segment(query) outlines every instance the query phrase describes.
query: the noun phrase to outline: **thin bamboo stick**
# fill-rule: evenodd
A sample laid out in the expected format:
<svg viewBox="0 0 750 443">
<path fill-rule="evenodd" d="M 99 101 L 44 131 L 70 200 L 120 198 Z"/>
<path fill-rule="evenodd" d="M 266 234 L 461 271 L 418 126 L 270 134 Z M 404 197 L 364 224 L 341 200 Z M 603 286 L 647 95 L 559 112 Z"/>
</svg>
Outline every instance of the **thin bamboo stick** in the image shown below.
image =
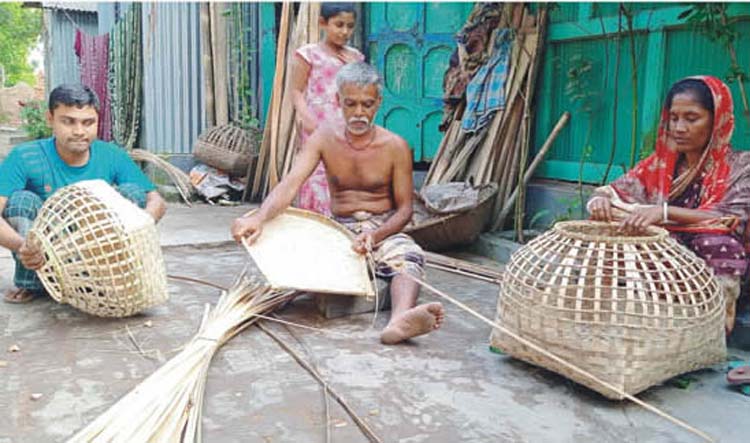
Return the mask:
<svg viewBox="0 0 750 443">
<path fill-rule="evenodd" d="M 184 202 L 191 208 L 190 197 L 194 189 L 189 177 L 185 172 L 155 154 L 143 149 L 131 149 L 128 153 L 132 160 L 150 163 L 167 174 L 174 184 Z"/>
<path fill-rule="evenodd" d="M 316 370 L 295 351 L 285 343 L 282 339 L 272 332 L 261 323 L 256 325 L 260 329 L 275 341 L 299 364 L 313 376 L 342 407 L 349 415 L 360 429 L 371 442 L 376 443 L 384 443 L 364 420 L 358 416 L 352 407 L 335 391 L 329 385 Z"/>
<path fill-rule="evenodd" d="M 466 261 L 427 251 L 425 251 L 425 256 L 427 264 L 437 265 L 447 269 L 444 270 L 456 270 L 468 275 L 493 281 L 497 281 L 501 279 L 504 272 L 499 269 L 495 269 Z"/>
</svg>

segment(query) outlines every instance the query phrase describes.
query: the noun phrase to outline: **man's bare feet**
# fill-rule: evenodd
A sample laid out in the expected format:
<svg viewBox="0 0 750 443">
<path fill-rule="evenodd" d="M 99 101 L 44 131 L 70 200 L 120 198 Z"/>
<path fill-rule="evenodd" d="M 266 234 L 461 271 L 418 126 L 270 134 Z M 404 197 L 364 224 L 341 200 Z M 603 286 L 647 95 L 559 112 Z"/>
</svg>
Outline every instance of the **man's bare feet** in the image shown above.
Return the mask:
<svg viewBox="0 0 750 443">
<path fill-rule="evenodd" d="M 434 302 L 417 306 L 404 312 L 396 318 L 392 318 L 390 322 L 382 332 L 380 337 L 383 344 L 396 344 L 411 338 L 428 333 L 441 327 L 445 314 L 442 304 L 438 302 Z"/>
<path fill-rule="evenodd" d="M 7 291 L 4 296 L 4 301 L 8 303 L 13 303 L 17 304 L 30 302 L 38 296 L 38 293 L 27 289 L 14 288 Z"/>
</svg>

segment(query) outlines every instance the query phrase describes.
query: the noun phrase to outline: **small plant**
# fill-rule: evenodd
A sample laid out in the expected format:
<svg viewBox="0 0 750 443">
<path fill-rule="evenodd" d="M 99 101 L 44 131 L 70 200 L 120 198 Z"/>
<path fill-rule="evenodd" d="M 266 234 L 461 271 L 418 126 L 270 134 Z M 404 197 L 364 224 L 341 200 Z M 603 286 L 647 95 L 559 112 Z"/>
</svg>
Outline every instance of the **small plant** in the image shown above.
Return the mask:
<svg viewBox="0 0 750 443">
<path fill-rule="evenodd" d="M 724 47 L 727 51 L 730 58 L 730 64 L 726 79 L 729 84 L 736 81 L 739 88 L 744 110 L 743 114 L 750 124 L 750 106 L 744 84 L 749 75 L 739 65 L 735 43 L 740 38 L 740 33 L 737 28 L 737 19 L 730 19 L 727 14 L 727 4 L 719 3 L 698 3 L 692 5 L 677 17 L 691 25 L 710 40 Z"/>
<path fill-rule="evenodd" d="M 37 139 L 50 137 L 52 134 L 51 128 L 47 124 L 45 113 L 45 105 L 43 101 L 38 100 L 23 103 L 25 102 L 19 102 L 21 109 L 20 115 L 22 123 L 22 128 L 26 131 L 27 135 L 33 139 Z"/>
</svg>

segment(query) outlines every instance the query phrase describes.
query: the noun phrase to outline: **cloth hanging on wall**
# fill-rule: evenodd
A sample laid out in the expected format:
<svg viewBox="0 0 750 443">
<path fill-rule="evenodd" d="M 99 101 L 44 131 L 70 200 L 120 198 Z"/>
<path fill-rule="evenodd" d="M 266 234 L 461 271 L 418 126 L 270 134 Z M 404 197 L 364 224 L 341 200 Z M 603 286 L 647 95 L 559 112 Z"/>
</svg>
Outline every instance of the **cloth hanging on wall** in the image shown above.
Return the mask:
<svg viewBox="0 0 750 443">
<path fill-rule="evenodd" d="M 108 88 L 111 104 L 112 135 L 115 142 L 126 149 L 131 150 L 137 146 L 143 101 L 142 92 L 143 71 L 142 44 L 142 5 L 138 3 L 132 3 L 127 11 L 114 27 L 111 33 L 108 55 L 109 61 L 109 75 Z"/>
<path fill-rule="evenodd" d="M 455 37 L 457 46 L 450 59 L 449 67 L 444 76 L 443 82 L 444 96 L 444 116 L 440 126 L 440 131 L 445 131 L 453 120 L 456 109 L 465 98 L 466 88 L 469 82 L 481 66 L 485 64 L 492 54 L 497 29 L 502 19 L 504 5 L 500 3 L 477 3 L 474 7 L 465 24 Z"/>
<path fill-rule="evenodd" d="M 489 121 L 493 118 L 495 111 L 505 108 L 505 94 L 504 89 L 509 68 L 511 42 L 512 41 L 510 29 L 501 29 L 494 40 L 494 49 L 490 60 L 479 69 L 466 87 L 466 109 L 463 116 L 462 127 L 465 131 L 474 132 L 486 126 Z"/>
<path fill-rule="evenodd" d="M 94 36 L 86 35 L 79 28 L 76 32 L 74 48 L 75 52 L 79 59 L 81 83 L 94 91 L 98 97 L 100 104 L 98 138 L 105 141 L 112 141 L 111 131 L 112 127 L 111 122 L 110 102 L 108 90 L 109 56 L 109 34 Z"/>
</svg>

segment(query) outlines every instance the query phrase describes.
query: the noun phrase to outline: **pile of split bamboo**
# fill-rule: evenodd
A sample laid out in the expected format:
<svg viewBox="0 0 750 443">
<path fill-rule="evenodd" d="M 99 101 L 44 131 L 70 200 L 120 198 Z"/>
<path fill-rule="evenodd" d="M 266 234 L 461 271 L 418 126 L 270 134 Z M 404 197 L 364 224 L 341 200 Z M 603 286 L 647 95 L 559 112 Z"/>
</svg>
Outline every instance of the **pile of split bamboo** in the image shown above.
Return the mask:
<svg viewBox="0 0 750 443">
<path fill-rule="evenodd" d="M 534 171 L 525 167 L 529 150 L 529 138 L 535 81 L 541 58 L 546 20 L 546 8 L 540 8 L 537 16 L 531 15 L 524 3 L 506 4 L 498 27 L 514 29 L 515 38 L 512 44 L 507 80 L 504 86 L 505 108 L 496 112 L 491 122 L 485 127 L 475 132 L 467 132 L 461 129 L 462 116 L 465 103 L 457 107 L 451 123 L 442 140 L 425 181 L 425 185 L 470 180 L 477 185 L 495 183 L 499 186 L 494 205 L 492 229 L 502 228 L 514 202 L 523 191 L 526 177 Z M 550 136 L 549 143 L 545 143 L 547 149 L 567 118 L 567 113 Z M 540 161 L 546 151 L 541 149 L 538 156 Z M 491 48 L 495 45 L 490 42 L 487 47 Z M 534 167 L 540 162 L 534 161 Z M 495 32 L 493 38 L 500 33 Z"/>
<path fill-rule="evenodd" d="M 320 3 L 300 3 L 295 23 L 290 2 L 284 2 L 282 8 L 276 53 L 277 59 L 271 100 L 258 157 L 253 161 L 248 169 L 247 180 L 248 184 L 242 198 L 261 199 L 289 172 L 298 149 L 298 128 L 295 122 L 295 112 L 292 100 L 291 74 L 288 68 L 297 49 L 305 44 L 318 42 L 320 33 L 319 25 Z"/>
<path fill-rule="evenodd" d="M 90 424 L 72 437 L 67 443 L 120 442 L 125 443 L 178 442 L 183 443 L 201 441 L 201 416 L 207 373 L 212 357 L 220 347 L 259 318 L 293 297 L 293 292 L 273 291 L 267 286 L 242 277 L 232 288 L 222 294 L 213 311 L 207 306 L 198 332 L 182 351 L 132 390 Z"/>
</svg>

